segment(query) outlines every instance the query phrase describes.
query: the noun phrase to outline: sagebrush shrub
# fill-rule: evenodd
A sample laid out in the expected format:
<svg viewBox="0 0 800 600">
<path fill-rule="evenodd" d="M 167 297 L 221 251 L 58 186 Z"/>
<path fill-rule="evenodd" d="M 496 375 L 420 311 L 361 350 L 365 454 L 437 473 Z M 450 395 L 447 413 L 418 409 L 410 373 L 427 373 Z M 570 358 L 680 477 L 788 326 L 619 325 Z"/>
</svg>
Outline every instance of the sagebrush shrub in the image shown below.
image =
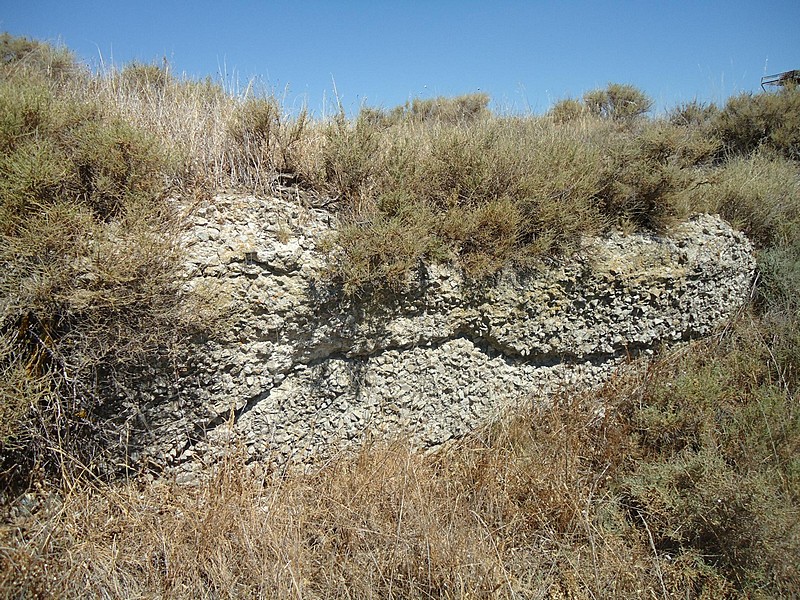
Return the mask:
<svg viewBox="0 0 800 600">
<path fill-rule="evenodd" d="M 89 421 L 75 420 L 74 413 L 89 415 L 98 405 L 107 369 L 121 369 L 142 359 L 180 331 L 184 322 L 175 272 L 180 260 L 177 215 L 166 201 L 166 185 L 173 171 L 172 161 L 155 138 L 123 119 L 97 98 L 83 97 L 68 86 L 50 84 L 43 74 L 13 69 L 0 82 L 0 146 L 0 267 L 0 369 L 6 377 L 2 390 L 2 458 L 16 463 L 18 456 L 5 451 L 23 445 L 28 461 L 39 457 L 44 464 L 63 462 L 70 456 L 82 457 L 102 440 L 74 435 L 79 430 L 90 431 Z"/>
<path fill-rule="evenodd" d="M 464 124 L 474 122 L 482 117 L 486 117 L 489 113 L 488 106 L 490 99 L 489 95 L 484 93 L 477 93 L 450 98 L 420 99 L 412 100 L 410 107 L 406 106 L 406 115 L 415 120 L 454 124 Z"/>
<path fill-rule="evenodd" d="M 800 159 L 800 87 L 790 86 L 776 92 L 753 94 L 746 93 L 729 99 L 723 109 L 713 120 L 713 129 L 723 141 L 727 151 L 738 154 L 747 154 L 764 146 L 788 158 L 795 160 Z"/>
<path fill-rule="evenodd" d="M 322 179 L 318 183 L 330 193 L 352 203 L 359 203 L 370 195 L 374 178 L 379 171 L 380 145 L 379 131 L 365 119 L 356 119 L 355 123 L 349 122 L 342 113 L 326 126 L 321 158 L 322 166 L 320 172 Z"/>
<path fill-rule="evenodd" d="M 694 130 L 686 130 L 661 122 L 653 122 L 642 130 L 635 132 L 611 129 L 598 142 L 602 147 L 606 160 L 600 168 L 604 182 L 602 189 L 596 197 L 602 204 L 602 210 L 612 224 L 629 223 L 636 228 L 662 229 L 685 216 L 685 206 L 679 197 L 701 175 L 695 168 L 709 160 L 718 147 L 717 143 Z"/>
<path fill-rule="evenodd" d="M 74 54 L 66 48 L 45 43 L 23 37 L 13 36 L 5 32 L 0 35 L 0 72 L 6 75 L 26 75 L 35 74 L 46 77 L 53 82 L 61 82 L 83 73 L 84 69 L 79 64 Z"/>
<path fill-rule="evenodd" d="M 144 94 L 153 93 L 157 94 L 162 93 L 166 90 L 168 86 L 174 83 L 165 59 L 164 64 L 160 65 L 153 63 L 140 63 L 135 61 L 124 66 L 119 73 L 118 77 L 120 85 L 129 93 L 135 93 Z"/>
<path fill-rule="evenodd" d="M 781 158 L 758 153 L 748 157 L 735 157 L 711 171 L 703 172 L 703 184 L 688 190 L 686 194 L 695 209 L 720 214 L 735 226 L 743 231 L 761 248 L 796 244 L 800 233 L 800 170 L 796 162 Z"/>
<path fill-rule="evenodd" d="M 345 293 L 354 296 L 369 294 L 380 295 L 382 291 L 398 292 L 403 289 L 410 275 L 416 271 L 422 260 L 438 256 L 444 251 L 441 242 L 434 233 L 432 211 L 424 204 L 407 197 L 399 198 L 379 197 L 378 202 L 384 206 L 392 206 L 387 212 L 370 210 L 366 217 L 356 205 L 349 214 L 345 214 L 343 223 L 336 237 L 336 252 L 332 253 L 330 272 L 337 281 L 341 282 Z"/>
<path fill-rule="evenodd" d="M 653 101 L 634 86 L 626 84 L 612 84 L 608 85 L 606 89 L 599 89 L 588 92 L 583 96 L 583 101 L 586 108 L 592 114 L 617 121 L 630 121 L 647 113 L 652 107 Z"/>
<path fill-rule="evenodd" d="M 680 126 L 689 127 L 697 127 L 704 129 L 709 127 L 720 112 L 718 107 L 714 103 L 706 104 L 696 100 L 682 104 L 668 112 L 668 117 L 671 124 Z"/>
<path fill-rule="evenodd" d="M 568 98 L 557 102 L 548 110 L 548 115 L 557 123 L 563 123 L 575 120 L 585 115 L 587 111 L 586 107 L 579 100 Z"/>
</svg>

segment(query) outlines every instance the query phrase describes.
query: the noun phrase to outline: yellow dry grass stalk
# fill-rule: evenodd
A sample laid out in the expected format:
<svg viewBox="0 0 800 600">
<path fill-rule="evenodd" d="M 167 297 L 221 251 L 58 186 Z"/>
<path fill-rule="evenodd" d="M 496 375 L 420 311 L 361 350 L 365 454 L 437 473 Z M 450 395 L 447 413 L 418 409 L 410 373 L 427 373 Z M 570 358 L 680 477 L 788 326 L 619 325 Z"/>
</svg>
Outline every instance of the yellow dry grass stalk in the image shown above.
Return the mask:
<svg viewBox="0 0 800 600">
<path fill-rule="evenodd" d="M 646 541 L 604 528 L 602 512 L 608 503 L 607 474 L 617 460 L 600 448 L 596 416 L 585 407 L 569 401 L 559 408 L 538 410 L 476 434 L 440 454 L 425 456 L 402 442 L 372 445 L 353 457 L 340 457 L 314 473 L 271 473 L 245 464 L 234 449 L 228 460 L 217 465 L 211 480 L 190 488 L 164 482 L 76 486 L 16 528 L 4 528 L 0 588 L 61 597 L 274 598 L 488 598 L 545 597 L 585 593 L 626 595 L 642 588 L 659 589 Z M 613 461 L 597 471 L 592 462 Z"/>
</svg>

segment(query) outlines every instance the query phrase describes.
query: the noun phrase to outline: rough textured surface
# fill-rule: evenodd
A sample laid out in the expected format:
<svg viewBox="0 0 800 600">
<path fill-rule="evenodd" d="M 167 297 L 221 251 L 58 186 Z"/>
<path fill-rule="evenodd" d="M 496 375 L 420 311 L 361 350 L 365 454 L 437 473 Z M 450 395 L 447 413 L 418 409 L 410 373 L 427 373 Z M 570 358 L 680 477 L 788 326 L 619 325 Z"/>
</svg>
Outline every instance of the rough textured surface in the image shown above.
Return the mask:
<svg viewBox="0 0 800 600">
<path fill-rule="evenodd" d="M 287 459 L 308 460 L 362 441 L 365 435 L 408 434 L 422 446 L 437 445 L 468 430 L 525 397 L 545 397 L 571 382 L 597 383 L 631 354 L 654 351 L 663 344 L 706 335 L 743 303 L 749 291 L 755 265 L 749 242 L 716 217 L 701 215 L 675 229 L 668 237 L 617 234 L 587 242 L 579 256 L 544 270 L 524 274 L 508 272 L 479 287 L 446 266 L 421 266 L 406 294 L 380 303 L 351 302 L 323 283 L 324 256 L 318 251 L 319 242 L 333 230 L 331 214 L 286 201 L 221 195 L 194 213 L 194 226 L 186 235 L 191 259 L 186 268 L 186 285 L 232 308 L 230 326 L 215 340 L 199 340 L 168 368 L 154 368 L 125 393 L 130 458 L 190 468 L 213 455 L 233 437 L 244 442 L 252 457 L 282 462 Z"/>
</svg>

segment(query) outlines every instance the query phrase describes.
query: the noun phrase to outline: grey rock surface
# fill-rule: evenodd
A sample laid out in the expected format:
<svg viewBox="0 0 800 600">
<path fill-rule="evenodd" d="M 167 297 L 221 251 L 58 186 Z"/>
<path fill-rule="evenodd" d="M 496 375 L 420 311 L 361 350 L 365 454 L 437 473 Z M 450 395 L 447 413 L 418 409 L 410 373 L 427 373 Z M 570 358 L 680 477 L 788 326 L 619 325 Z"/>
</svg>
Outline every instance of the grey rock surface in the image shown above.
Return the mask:
<svg viewBox="0 0 800 600">
<path fill-rule="evenodd" d="M 319 243 L 332 233 L 336 219 L 328 212 L 281 199 L 220 195 L 193 213 L 193 227 L 185 234 L 189 257 L 184 276 L 186 286 L 233 316 L 219 337 L 194 342 L 167 366 L 154 366 L 125 391 L 127 459 L 190 470 L 212 458 L 234 440 L 245 445 L 251 458 L 276 462 L 309 461 L 361 444 L 367 436 L 408 436 L 420 446 L 436 446 L 515 406 L 524 398 L 546 398 L 573 383 L 597 384 L 630 356 L 708 334 L 747 300 L 755 268 L 750 242 L 717 217 L 701 214 L 676 228 L 668 236 L 615 234 L 586 241 L 579 255 L 534 272 L 506 272 L 479 286 L 448 266 L 422 264 L 405 292 L 382 302 L 355 301 L 340 294 L 321 277 L 327 262 Z"/>
</svg>

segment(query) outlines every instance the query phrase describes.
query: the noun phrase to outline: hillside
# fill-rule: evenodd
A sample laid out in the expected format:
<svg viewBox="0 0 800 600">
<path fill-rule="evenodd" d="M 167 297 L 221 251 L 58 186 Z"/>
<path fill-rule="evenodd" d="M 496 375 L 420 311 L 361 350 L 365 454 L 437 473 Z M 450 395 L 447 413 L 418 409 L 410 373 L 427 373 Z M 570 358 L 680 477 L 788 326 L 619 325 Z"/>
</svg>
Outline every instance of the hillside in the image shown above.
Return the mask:
<svg viewBox="0 0 800 600">
<path fill-rule="evenodd" d="M 216 83 L 179 78 L 166 65 L 134 64 L 93 74 L 63 48 L 3 35 L 0 86 L 0 444 L 3 520 L 0 536 L 0 588 L 5 597 L 674 597 L 787 597 L 800 590 L 800 411 L 797 405 L 800 316 L 800 90 L 790 86 L 773 93 L 742 94 L 720 107 L 691 103 L 651 117 L 649 99 L 632 86 L 617 84 L 557 103 L 544 115 L 494 115 L 484 95 L 414 100 L 393 110 L 367 107 L 351 119 L 341 111 L 324 120 L 287 112 L 268 94 L 231 95 Z M 208 218 L 215 211 L 231 215 L 226 196 L 326 215 L 334 224 L 313 248 L 321 267 L 313 282 L 349 306 L 387 306 L 408 297 L 422 273 L 446 271 L 467 290 L 485 289 L 512 274 L 523 279 L 576 259 L 589 239 L 664 239 L 708 214 L 718 214 L 755 245 L 756 277 L 749 302 L 703 340 L 688 334 L 679 348 L 657 351 L 594 389 L 563 386 L 545 402 L 529 402 L 459 437 L 438 452 L 419 452 L 411 436 L 375 440 L 302 471 L 248 458 L 247 447 L 232 439 L 202 481 L 180 486 L 156 465 L 118 459 L 112 451 L 126 425 L 148 431 L 147 412 L 130 405 L 142 388 L 129 387 L 200 341 L 218 344 L 236 318 L 236 304 L 213 286 L 186 286 L 186 265 L 194 259 L 186 236 L 217 236 Z M 275 240 L 301 248 L 295 223 L 274 222 Z M 471 332 L 459 304 L 452 341 Z M 328 324 L 317 318 L 309 335 L 318 343 Z M 675 279 L 662 278 L 668 296 Z"/>
</svg>

